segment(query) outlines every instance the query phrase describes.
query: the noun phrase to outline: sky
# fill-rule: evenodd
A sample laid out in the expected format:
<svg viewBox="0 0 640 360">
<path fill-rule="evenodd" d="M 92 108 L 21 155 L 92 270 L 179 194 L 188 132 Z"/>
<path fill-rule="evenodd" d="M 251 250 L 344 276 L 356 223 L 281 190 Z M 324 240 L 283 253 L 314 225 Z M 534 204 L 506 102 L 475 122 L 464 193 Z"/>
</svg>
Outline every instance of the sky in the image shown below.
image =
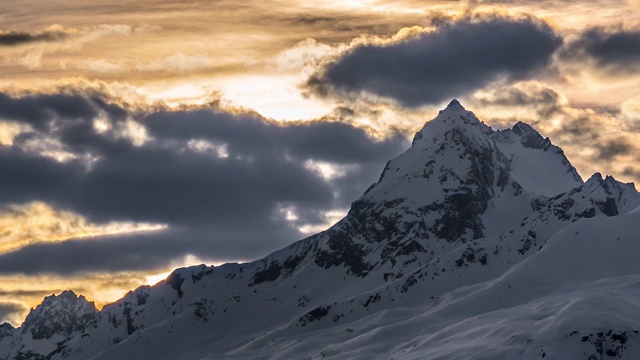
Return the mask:
<svg viewBox="0 0 640 360">
<path fill-rule="evenodd" d="M 222 1 L 157 0 L 135 1 L 10 0 L 0 2 L 0 321 L 19 325 L 28 311 L 46 296 L 69 288 L 88 297 L 101 307 L 140 285 L 156 283 L 175 267 L 253 260 L 330 226 L 347 213 L 349 207 L 378 177 L 386 162 L 409 147 L 411 136 L 454 97 L 494 129 L 509 127 L 519 121 L 528 122 L 562 149 L 584 179 L 598 171 L 626 182 L 640 181 L 640 0 L 547 1 L 309 0 L 301 2 L 274 0 Z"/>
</svg>

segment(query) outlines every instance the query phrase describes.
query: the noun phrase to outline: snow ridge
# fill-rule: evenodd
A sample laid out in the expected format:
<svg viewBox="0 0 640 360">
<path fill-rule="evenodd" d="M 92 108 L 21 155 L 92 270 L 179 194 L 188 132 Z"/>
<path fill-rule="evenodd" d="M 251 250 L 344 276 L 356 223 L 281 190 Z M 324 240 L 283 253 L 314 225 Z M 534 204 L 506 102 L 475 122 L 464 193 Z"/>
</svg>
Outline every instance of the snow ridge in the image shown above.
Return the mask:
<svg viewBox="0 0 640 360">
<path fill-rule="evenodd" d="M 527 124 L 517 123 L 510 129 L 495 131 L 454 100 L 415 135 L 412 147 L 387 163 L 378 182 L 353 203 L 346 217 L 329 229 L 251 263 L 176 269 L 163 283 L 138 288 L 98 313 L 92 304 L 70 292 L 48 298 L 30 313 L 22 327 L 0 326 L 0 359 L 218 359 L 278 359 L 301 358 L 366 359 L 493 359 L 640 358 L 640 300 L 640 263 L 632 259 L 640 250 L 635 231 L 640 215 L 640 196 L 633 186 L 596 173 L 585 184 L 561 150 Z"/>
</svg>

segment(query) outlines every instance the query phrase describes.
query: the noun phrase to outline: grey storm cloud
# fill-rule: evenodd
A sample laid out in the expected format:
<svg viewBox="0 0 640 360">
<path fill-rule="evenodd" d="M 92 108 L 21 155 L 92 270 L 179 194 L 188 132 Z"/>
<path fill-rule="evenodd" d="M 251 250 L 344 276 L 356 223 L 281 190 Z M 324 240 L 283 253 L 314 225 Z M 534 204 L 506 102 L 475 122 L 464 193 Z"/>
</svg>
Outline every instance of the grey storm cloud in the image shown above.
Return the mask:
<svg viewBox="0 0 640 360">
<path fill-rule="evenodd" d="M 477 16 L 454 21 L 439 21 L 437 30 L 415 38 L 384 46 L 374 45 L 359 46 L 327 67 L 323 72 L 309 79 L 308 86 L 321 95 L 336 91 L 357 93 L 364 91 L 394 99 L 405 106 L 412 107 L 438 103 L 453 97 L 459 97 L 496 80 L 514 81 L 528 78 L 546 68 L 550 63 L 552 55 L 562 45 L 562 38 L 544 22 L 530 17 L 511 18 L 496 16 Z"/>
<path fill-rule="evenodd" d="M 562 57 L 580 62 L 586 57 L 593 59 L 597 65 L 613 71 L 624 71 L 640 66 L 640 29 L 630 30 L 618 29 L 592 28 L 582 33 L 577 40 L 570 43 L 562 52 Z"/>
<path fill-rule="evenodd" d="M 115 127 L 127 118 L 125 110 L 103 99 L 71 94 L 55 95 L 35 95 L 17 98 L 0 94 L 0 117 L 6 120 L 30 124 L 33 130 L 16 136 L 12 146 L 0 147 L 0 189 L 0 205 L 43 201 L 57 208 L 77 212 L 97 223 L 116 221 L 135 221 L 169 224 L 169 230 L 158 233 L 35 245 L 0 256 L 0 273 L 71 273 L 80 271 L 105 270 L 113 271 L 164 267 L 171 260 L 190 254 L 209 259 L 249 259 L 263 255 L 302 237 L 296 225 L 324 223 L 324 211 L 347 207 L 375 181 L 387 160 L 401 152 L 408 144 L 404 136 L 399 135 L 380 141 L 370 138 L 364 130 L 343 123 L 322 121 L 278 125 L 254 114 L 231 114 L 213 108 L 185 111 L 153 111 L 139 119 L 152 139 L 141 146 L 109 133 L 99 133 L 93 125 L 94 118 L 107 116 Z M 45 157 L 28 148 L 28 143 L 55 138 L 68 152 L 79 155 L 77 159 L 64 162 Z M 349 166 L 354 169 L 335 179 L 325 179 L 307 166 L 310 161 Z M 188 146 L 194 140 L 225 147 L 226 158 Z M 283 206 L 295 208 L 299 219 L 294 223 L 286 221 L 277 209 Z M 88 166 L 83 155 L 89 154 L 99 159 Z"/>
<path fill-rule="evenodd" d="M 0 302 L 0 324 L 7 322 L 13 317 L 18 314 L 22 314 L 26 309 L 22 304 L 5 302 Z"/>
<path fill-rule="evenodd" d="M 494 92 L 494 96 L 490 99 L 482 98 L 477 99 L 479 105 L 484 106 L 502 106 L 510 108 L 521 107 L 528 107 L 533 109 L 540 118 L 548 118 L 556 113 L 562 112 L 561 95 L 550 88 L 532 89 L 523 90 L 515 88 L 503 87 L 499 87 L 499 90 Z"/>
<path fill-rule="evenodd" d="M 616 157 L 633 153 L 636 151 L 636 147 L 630 142 L 626 139 L 622 137 L 610 140 L 603 143 L 599 144 L 598 149 L 598 154 L 597 156 L 599 160 L 609 161 L 613 161 Z"/>
<path fill-rule="evenodd" d="M 33 245 L 1 256 L 0 273 L 7 274 L 20 274 L 33 275 L 45 273 L 54 273 L 60 275 L 68 275 L 86 271 L 95 272 L 111 272 L 164 269 L 170 259 L 176 259 L 199 250 L 194 246 L 204 239 L 194 239 L 199 235 L 195 231 L 180 232 L 168 231 L 167 233 L 112 237 L 108 236 L 88 240 L 70 241 L 56 244 L 52 243 L 44 243 Z M 189 236 L 184 238 L 180 236 Z"/>
<path fill-rule="evenodd" d="M 0 47 L 5 46 L 16 46 L 30 43 L 41 42 L 54 42 L 63 40 L 67 38 L 68 34 L 62 31 L 44 31 L 35 33 L 11 31 L 0 31 Z"/>
</svg>

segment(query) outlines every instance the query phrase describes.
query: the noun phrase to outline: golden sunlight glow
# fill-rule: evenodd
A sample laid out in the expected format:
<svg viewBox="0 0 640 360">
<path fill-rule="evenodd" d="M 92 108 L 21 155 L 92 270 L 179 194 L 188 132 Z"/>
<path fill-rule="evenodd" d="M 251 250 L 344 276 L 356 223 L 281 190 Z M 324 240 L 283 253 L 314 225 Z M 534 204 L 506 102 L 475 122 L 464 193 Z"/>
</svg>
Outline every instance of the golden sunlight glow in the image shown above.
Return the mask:
<svg viewBox="0 0 640 360">
<path fill-rule="evenodd" d="M 324 214 L 325 222 L 326 223 L 313 225 L 309 224 L 298 227 L 298 230 L 305 235 L 311 235 L 325 230 L 343 218 L 347 213 L 349 209 L 336 209 L 327 212 Z"/>
<path fill-rule="evenodd" d="M 172 107 L 177 107 L 184 104 L 197 105 L 203 105 L 210 101 L 214 90 L 211 86 L 211 81 L 206 81 L 202 79 L 183 81 L 177 81 L 170 83 L 151 83 L 140 87 L 140 92 L 149 99 L 157 101 L 161 101 Z"/>
<path fill-rule="evenodd" d="M 13 145 L 13 142 L 16 136 L 23 132 L 27 131 L 31 128 L 29 126 L 12 122 L 0 121 L 0 145 L 5 146 L 9 146 Z"/>
<path fill-rule="evenodd" d="M 145 276 L 145 284 L 151 285 L 155 285 L 159 282 L 164 280 L 171 274 L 172 270 L 168 270 L 170 271 L 164 271 L 160 273 Z"/>
<path fill-rule="evenodd" d="M 305 168 L 318 174 L 323 178 L 327 180 L 331 180 L 345 176 L 349 170 L 353 170 L 357 168 L 357 165 L 341 165 L 329 163 L 328 162 L 316 161 L 310 159 L 304 162 Z"/>
<path fill-rule="evenodd" d="M 228 100 L 227 106 L 245 108 L 254 110 L 266 117 L 285 121 L 318 118 L 327 114 L 333 110 L 334 105 L 313 97 L 304 97 L 299 88 L 301 81 L 299 75 L 263 75 L 239 76 L 220 80 L 219 86 L 220 92 L 224 94 L 224 99 Z"/>
<path fill-rule="evenodd" d="M 157 283 L 166 279 L 168 275 L 170 275 L 173 270 L 177 268 L 193 266 L 204 264 L 208 266 L 218 266 L 224 264 L 221 262 L 213 262 L 205 260 L 196 256 L 197 255 L 189 254 L 181 258 L 173 261 L 172 261 L 170 265 L 162 271 L 153 273 L 145 276 L 145 280 L 144 284 L 153 285 L 157 284 Z"/>
<path fill-rule="evenodd" d="M 73 239 L 81 239 L 99 236 L 162 230 L 168 228 L 164 225 L 158 224 L 123 222 L 114 222 L 106 224 L 91 224 L 83 216 L 67 211 L 57 210 L 44 203 L 38 202 L 33 202 L 23 205 L 15 205 L 7 207 L 0 212 L 0 254 L 15 251 L 32 244 L 50 242 L 61 242 Z"/>
<path fill-rule="evenodd" d="M 94 273 L 88 272 L 76 275 L 63 276 L 59 275 L 0 275 L 0 302 L 11 302 L 21 304 L 24 310 L 8 320 L 15 326 L 20 325 L 30 308 L 34 308 L 47 296 L 60 293 L 65 290 L 72 290 L 78 294 L 84 295 L 89 301 L 94 301 L 98 309 L 106 304 L 120 299 L 129 291 L 145 284 L 145 274 L 136 272 Z"/>
<path fill-rule="evenodd" d="M 214 263 L 205 261 L 193 255 L 188 255 L 174 261 L 165 268 L 144 272 L 84 273 L 76 275 L 63 276 L 59 275 L 0 275 L 0 302 L 11 302 L 22 306 L 24 310 L 8 319 L 14 326 L 20 325 L 28 312 L 29 308 L 33 308 L 39 304 L 45 296 L 59 293 L 65 290 L 72 290 L 78 294 L 84 295 L 90 301 L 94 301 L 98 309 L 121 298 L 128 292 L 144 285 L 154 285 L 163 280 L 176 268 L 205 264 L 217 266 L 223 264 L 218 262 Z"/>
</svg>

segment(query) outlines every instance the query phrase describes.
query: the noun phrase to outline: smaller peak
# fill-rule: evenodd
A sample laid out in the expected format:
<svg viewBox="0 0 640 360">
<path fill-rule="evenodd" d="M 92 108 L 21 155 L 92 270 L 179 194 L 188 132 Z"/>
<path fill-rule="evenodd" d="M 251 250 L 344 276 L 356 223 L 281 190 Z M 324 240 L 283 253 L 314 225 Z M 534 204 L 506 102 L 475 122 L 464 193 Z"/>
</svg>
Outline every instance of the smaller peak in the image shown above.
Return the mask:
<svg viewBox="0 0 640 360">
<path fill-rule="evenodd" d="M 535 134 L 539 135 L 539 134 L 534 128 L 527 124 L 521 121 L 518 121 L 512 128 L 513 132 L 519 135 L 530 134 Z"/>
<path fill-rule="evenodd" d="M 21 327 L 23 334 L 31 333 L 34 339 L 50 339 L 54 334 L 68 335 L 78 327 L 94 319 L 98 312 L 93 302 L 88 302 L 84 296 L 77 296 L 72 290 L 67 290 L 56 296 L 55 294 L 45 297 L 41 304 L 37 305 L 35 309 L 32 308 Z"/>
<path fill-rule="evenodd" d="M 65 298 L 78 298 L 78 295 L 72 290 L 64 290 L 63 292 L 58 295 L 58 297 Z"/>
<path fill-rule="evenodd" d="M 600 172 L 596 172 L 588 179 L 586 183 L 588 184 L 595 183 L 601 183 L 603 180 L 603 178 Z"/>
<path fill-rule="evenodd" d="M 552 144 L 549 138 L 545 138 L 536 130 L 531 126 L 523 122 L 519 121 L 512 127 L 511 131 L 519 137 L 522 144 L 525 148 L 529 148 L 540 149 L 546 151 L 552 146 Z"/>
<path fill-rule="evenodd" d="M 42 304 L 61 301 L 67 300 L 65 301 L 74 301 L 80 299 L 84 299 L 84 295 L 79 297 L 73 290 L 66 290 L 57 295 L 53 294 L 45 297 Z"/>
<path fill-rule="evenodd" d="M 627 191 L 636 192 L 635 183 L 625 183 L 621 182 L 616 179 L 611 175 L 607 175 L 603 178 L 602 174 L 598 172 L 593 174 L 585 184 L 593 188 L 603 188 L 606 192 L 610 194 L 614 191 Z"/>
<path fill-rule="evenodd" d="M 10 323 L 6 322 L 2 324 L 0 324 L 0 339 L 2 339 L 2 338 L 12 334 L 15 330 L 15 329 Z"/>
<path fill-rule="evenodd" d="M 454 99 L 447 105 L 447 107 L 439 111 L 439 115 L 447 117 L 455 117 L 464 116 L 466 115 L 468 111 L 462 106 L 458 100 Z"/>
</svg>

